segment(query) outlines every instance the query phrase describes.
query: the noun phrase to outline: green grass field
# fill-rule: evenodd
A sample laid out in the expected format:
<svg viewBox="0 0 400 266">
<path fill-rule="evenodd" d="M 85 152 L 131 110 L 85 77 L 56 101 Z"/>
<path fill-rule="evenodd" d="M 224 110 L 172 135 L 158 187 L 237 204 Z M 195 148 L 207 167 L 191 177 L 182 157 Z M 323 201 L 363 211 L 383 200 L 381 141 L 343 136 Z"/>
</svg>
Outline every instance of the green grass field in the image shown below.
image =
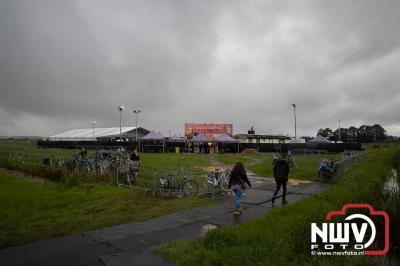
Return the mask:
<svg viewBox="0 0 400 266">
<path fill-rule="evenodd" d="M 252 155 L 238 154 L 215 154 L 214 156 L 216 160 L 223 163 L 227 165 L 233 165 L 238 162 L 246 163 L 250 162 L 255 159 L 256 159 L 260 156 L 256 155 Z"/>
<path fill-rule="evenodd" d="M 274 209 L 261 217 L 236 226 L 228 226 L 209 232 L 204 239 L 193 241 L 174 241 L 156 248 L 156 252 L 168 260 L 179 265 L 311 265 L 380 265 L 381 261 L 375 258 L 360 256 L 348 256 L 318 257 L 310 255 L 310 222 L 323 222 L 326 214 L 333 210 L 341 209 L 345 203 L 370 203 L 378 210 L 383 209 L 387 211 L 391 217 L 392 247 L 392 253 L 395 254 L 399 247 L 398 241 L 399 237 L 400 197 L 387 203 L 382 195 L 384 181 L 396 161 L 398 167 L 400 160 L 400 151 L 399 146 L 385 149 L 369 150 L 370 155 L 368 160 L 352 168 L 337 180 L 338 184 L 325 192 L 299 201 L 281 208 Z"/>
<path fill-rule="evenodd" d="M 151 193 L 144 195 L 143 190 L 126 188 L 116 186 L 114 177 L 102 179 L 82 176 L 65 178 L 60 180 L 65 182 L 51 182 L 58 173 L 56 168 L 50 171 L 40 165 L 42 158 L 49 155 L 56 157 L 70 158 L 75 150 L 37 148 L 34 144 L 23 141 L 7 141 L 0 141 L 0 163 L 10 163 L 3 165 L 15 170 L 21 170 L 33 175 L 41 175 L 42 171 L 46 171 L 45 179 L 16 176 L 9 171 L 0 168 L 0 248 L 50 238 L 56 236 L 66 235 L 128 222 L 143 220 L 184 209 L 213 203 L 199 198 L 161 199 L 153 199 Z M 171 171 L 182 168 L 189 171 L 200 172 L 203 168 L 212 165 L 204 154 L 147 153 L 141 153 L 141 170 L 137 183 L 146 187 L 150 186 L 155 173 L 160 174 L 162 170 Z M 250 166 L 249 169 L 261 175 L 272 176 L 271 155 L 265 154 L 255 155 L 231 154 L 215 155 L 215 159 L 226 164 L 232 164 L 238 161 L 247 162 L 257 159 L 263 162 L 258 165 Z M 300 159 L 296 159 L 296 163 L 305 167 L 293 170 L 290 178 L 315 179 L 315 169 L 317 162 L 311 156 Z M 26 164 L 21 168 L 19 163 L 8 159 L 10 152 L 15 153 L 22 152 L 30 157 L 30 161 L 37 165 Z M 69 178 L 76 178 L 73 183 Z"/>
<path fill-rule="evenodd" d="M 24 154 L 28 163 L 41 164 L 44 157 L 51 156 L 55 158 L 63 158 L 67 160 L 71 159 L 73 154 L 77 153 L 80 150 L 74 149 L 46 148 L 39 148 L 33 143 L 21 140 L 0 140 L 0 157 L 6 158 L 20 154 Z M 184 168 L 185 169 L 196 171 L 200 170 L 204 167 L 210 165 L 205 155 L 199 154 L 186 154 L 164 153 L 141 153 L 140 156 L 142 166 L 149 169 L 159 170 Z M 97 151 L 89 149 L 88 152 L 89 155 Z"/>
<path fill-rule="evenodd" d="M 71 159 L 73 154 L 78 152 L 78 150 L 53 148 L 37 148 L 35 144 L 20 140 L 0 140 L 0 167 L 24 172 L 28 174 L 43 177 L 53 181 L 60 181 L 72 186 L 84 183 L 115 183 L 116 179 L 116 172 L 103 176 L 92 175 L 87 173 L 74 172 L 72 173 L 64 169 L 53 167 L 49 168 L 42 164 L 42 159 L 46 157 L 51 156 L 56 159 L 63 158 L 67 161 Z M 178 169 L 183 169 L 190 172 L 200 172 L 206 167 L 211 165 L 204 154 L 186 154 L 164 153 L 140 153 L 141 167 L 140 175 L 137 181 L 137 185 L 143 187 L 150 188 L 154 178 L 163 173 L 174 171 Z M 24 157 L 24 164 L 14 159 L 15 157 L 22 154 Z M 89 156 L 97 151 L 95 150 L 88 150 Z"/>
<path fill-rule="evenodd" d="M 261 163 L 254 165 L 248 166 L 247 169 L 251 171 L 260 176 L 273 177 L 272 154 L 261 153 L 256 155 L 236 154 L 231 154 L 215 155 L 215 159 L 225 164 L 231 165 L 239 161 L 244 163 L 248 163 L 257 160 L 261 162 Z M 289 178 L 293 179 L 304 180 L 321 181 L 318 175 L 317 168 L 321 158 L 340 158 L 341 154 L 331 154 L 327 155 L 319 155 L 321 156 L 313 155 L 297 155 L 293 157 L 296 165 L 293 169 L 290 170 Z"/>
<path fill-rule="evenodd" d="M 37 148 L 35 144 L 22 140 L 0 140 L 0 166 L 8 169 L 21 171 L 31 175 L 40 176 L 53 181 L 60 181 L 71 186 L 88 183 L 115 183 L 117 178 L 115 172 L 102 176 L 92 174 L 77 172 L 70 172 L 65 169 L 53 167 L 49 168 L 42 164 L 42 158 L 50 156 L 57 158 L 63 158 L 67 161 L 71 159 L 73 154 L 78 152 L 78 150 L 69 149 L 47 148 Z M 261 176 L 272 176 L 272 154 L 258 154 L 254 155 L 242 154 L 214 154 L 210 155 L 200 154 L 151 153 L 141 153 L 141 170 L 136 185 L 142 187 L 151 188 L 154 181 L 162 175 L 168 173 L 181 169 L 195 173 L 192 177 L 200 183 L 204 183 L 204 179 L 201 173 L 207 167 L 211 166 L 209 156 L 226 165 L 232 165 L 239 161 L 252 164 L 256 161 L 261 162 L 260 164 L 250 165 L 246 168 Z M 290 178 L 296 179 L 315 180 L 319 180 L 316 169 L 320 158 L 309 156 L 295 156 L 296 167 L 290 172 Z M 14 157 L 23 154 L 25 159 L 25 163 L 20 163 Z M 96 150 L 89 150 L 89 154 L 96 152 Z"/>
<path fill-rule="evenodd" d="M 48 156 L 52 156 L 56 158 L 71 158 L 73 154 L 78 152 L 78 150 L 72 149 L 47 148 L 37 148 L 35 143 L 24 140 L 0 140 L 0 156 L 6 156 L 13 155 L 22 154 L 26 155 L 26 159 L 35 163 L 41 163 L 42 159 Z M 89 153 L 91 152 L 89 149 Z"/>
<path fill-rule="evenodd" d="M 324 181 L 319 179 L 317 169 L 321 157 L 315 156 L 293 156 L 296 166 L 292 169 L 291 169 L 289 174 L 289 178 L 294 179 L 307 180 L 320 181 Z M 249 166 L 248 169 L 258 175 L 262 176 L 266 176 L 273 177 L 272 154 L 261 154 L 256 158 L 262 161 L 262 163 L 253 166 Z M 329 157 L 333 157 L 330 154 Z"/>
</svg>

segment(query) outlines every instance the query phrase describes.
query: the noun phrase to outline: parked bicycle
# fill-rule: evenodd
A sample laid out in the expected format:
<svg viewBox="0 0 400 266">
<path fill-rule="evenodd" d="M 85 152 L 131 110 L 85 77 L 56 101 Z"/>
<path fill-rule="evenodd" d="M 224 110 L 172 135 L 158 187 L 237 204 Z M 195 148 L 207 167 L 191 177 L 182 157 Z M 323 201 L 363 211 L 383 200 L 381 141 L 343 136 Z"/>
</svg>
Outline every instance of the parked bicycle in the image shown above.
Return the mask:
<svg viewBox="0 0 400 266">
<path fill-rule="evenodd" d="M 48 167 L 54 167 L 63 168 L 66 164 L 64 158 L 54 158 L 51 156 L 47 156 L 42 159 L 42 164 Z"/>
<path fill-rule="evenodd" d="M 24 153 L 16 153 L 14 157 L 14 160 L 22 164 L 24 164 L 26 160 L 25 155 Z"/>
<path fill-rule="evenodd" d="M 220 169 L 216 169 L 212 171 L 207 171 L 204 176 L 206 181 L 205 183 L 206 191 L 215 191 L 219 190 L 224 192 L 228 192 L 231 190 L 229 186 L 230 172 L 226 169 L 220 171 Z"/>
<path fill-rule="evenodd" d="M 167 196 L 172 196 L 177 193 L 186 196 L 195 196 L 198 192 L 198 185 L 196 181 L 192 180 L 184 170 L 180 169 L 174 173 L 165 174 L 161 176 L 157 182 L 154 187 L 154 196 L 158 194 L 158 193 Z"/>
</svg>

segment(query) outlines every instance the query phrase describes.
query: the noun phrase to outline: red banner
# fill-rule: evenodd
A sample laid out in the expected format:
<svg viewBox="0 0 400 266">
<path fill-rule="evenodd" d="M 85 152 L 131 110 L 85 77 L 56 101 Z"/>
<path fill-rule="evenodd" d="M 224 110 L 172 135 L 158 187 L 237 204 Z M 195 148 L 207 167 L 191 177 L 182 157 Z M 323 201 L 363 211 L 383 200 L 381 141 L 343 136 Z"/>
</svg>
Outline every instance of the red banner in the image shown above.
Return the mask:
<svg viewBox="0 0 400 266">
<path fill-rule="evenodd" d="M 233 124 L 207 124 L 189 123 L 185 123 L 185 135 L 187 138 L 191 138 L 195 135 L 196 135 L 200 133 L 204 134 L 207 138 L 212 138 L 214 133 L 215 134 L 221 134 L 225 133 L 229 135 L 230 136 L 232 136 L 233 132 Z"/>
</svg>

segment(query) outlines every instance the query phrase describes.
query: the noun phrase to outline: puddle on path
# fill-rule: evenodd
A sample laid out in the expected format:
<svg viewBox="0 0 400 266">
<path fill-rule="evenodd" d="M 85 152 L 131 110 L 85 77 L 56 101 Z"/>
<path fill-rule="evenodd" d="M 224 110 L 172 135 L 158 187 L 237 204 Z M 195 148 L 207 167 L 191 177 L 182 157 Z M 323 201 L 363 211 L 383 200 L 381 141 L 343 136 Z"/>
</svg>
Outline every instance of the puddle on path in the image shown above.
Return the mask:
<svg viewBox="0 0 400 266">
<path fill-rule="evenodd" d="M 201 236 L 204 237 L 209 231 L 214 230 L 218 228 L 218 226 L 213 224 L 207 224 L 203 226 L 201 230 Z"/>
</svg>

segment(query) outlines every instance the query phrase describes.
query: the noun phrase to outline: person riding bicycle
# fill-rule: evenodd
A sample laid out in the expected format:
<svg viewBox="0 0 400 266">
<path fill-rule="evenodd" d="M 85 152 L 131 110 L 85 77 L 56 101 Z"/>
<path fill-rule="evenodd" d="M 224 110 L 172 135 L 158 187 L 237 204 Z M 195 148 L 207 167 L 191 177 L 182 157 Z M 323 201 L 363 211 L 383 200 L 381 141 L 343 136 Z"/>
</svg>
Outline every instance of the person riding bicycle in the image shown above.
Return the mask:
<svg viewBox="0 0 400 266">
<path fill-rule="evenodd" d="M 327 171 L 332 173 L 334 171 L 333 169 L 333 165 L 332 160 L 326 159 L 322 159 L 320 163 L 319 164 L 318 168 L 318 172 L 321 173 L 321 171 Z"/>
</svg>

